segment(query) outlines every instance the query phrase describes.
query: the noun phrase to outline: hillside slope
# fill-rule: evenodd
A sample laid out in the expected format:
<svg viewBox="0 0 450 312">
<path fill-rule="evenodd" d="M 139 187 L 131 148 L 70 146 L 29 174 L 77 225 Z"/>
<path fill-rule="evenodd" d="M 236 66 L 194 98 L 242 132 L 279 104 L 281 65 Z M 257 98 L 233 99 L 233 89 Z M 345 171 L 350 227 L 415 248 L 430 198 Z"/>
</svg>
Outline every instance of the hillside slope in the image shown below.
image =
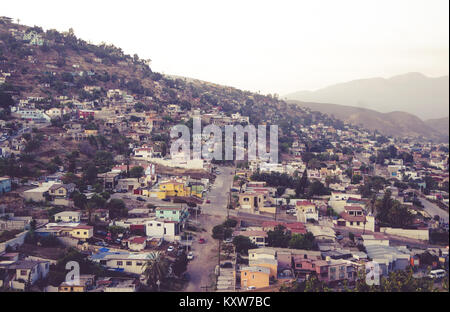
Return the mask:
<svg viewBox="0 0 450 312">
<path fill-rule="evenodd" d="M 449 136 L 450 131 L 449 130 L 449 117 L 445 117 L 443 118 L 426 120 L 425 123 L 427 125 L 431 128 L 438 132 L 443 134 Z"/>
<path fill-rule="evenodd" d="M 314 111 L 318 111 L 322 113 L 330 115 L 345 122 L 361 126 L 372 131 L 376 130 L 385 135 L 396 136 L 424 137 L 439 141 L 444 141 L 448 140 L 448 133 L 440 132 L 439 133 L 417 117 L 411 114 L 403 112 L 398 112 L 382 113 L 372 110 L 341 105 L 334 104 L 318 103 L 294 101 L 288 101 L 294 103 L 302 107 L 307 107 Z"/>
<path fill-rule="evenodd" d="M 394 111 L 404 111 L 415 115 L 424 120 L 435 118 L 439 118 L 449 115 L 449 76 L 433 78 L 427 77 L 419 73 L 409 73 L 407 74 L 393 77 L 388 79 L 380 78 L 362 79 L 334 85 L 315 91 L 302 91 L 286 95 L 286 99 L 310 102 L 331 103 L 375 110 L 379 112 L 386 113 Z"/>
</svg>

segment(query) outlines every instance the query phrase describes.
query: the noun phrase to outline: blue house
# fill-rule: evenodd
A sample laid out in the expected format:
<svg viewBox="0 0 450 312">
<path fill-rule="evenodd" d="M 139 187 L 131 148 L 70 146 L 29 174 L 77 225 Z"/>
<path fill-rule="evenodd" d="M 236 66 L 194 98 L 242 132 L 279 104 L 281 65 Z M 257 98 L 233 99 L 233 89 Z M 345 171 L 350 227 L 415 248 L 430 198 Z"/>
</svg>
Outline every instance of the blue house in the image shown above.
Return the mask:
<svg viewBox="0 0 450 312">
<path fill-rule="evenodd" d="M 8 177 L 0 177 L 0 195 L 11 191 L 11 179 Z"/>
</svg>

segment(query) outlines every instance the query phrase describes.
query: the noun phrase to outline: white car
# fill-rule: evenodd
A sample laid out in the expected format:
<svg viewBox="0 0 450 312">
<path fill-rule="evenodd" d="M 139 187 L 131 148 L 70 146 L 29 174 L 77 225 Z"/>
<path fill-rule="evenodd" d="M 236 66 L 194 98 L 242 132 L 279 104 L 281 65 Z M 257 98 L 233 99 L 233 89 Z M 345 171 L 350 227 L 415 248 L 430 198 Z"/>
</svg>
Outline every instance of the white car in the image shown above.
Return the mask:
<svg viewBox="0 0 450 312">
<path fill-rule="evenodd" d="M 188 253 L 187 258 L 189 260 L 193 260 L 194 259 L 194 255 L 192 251 Z"/>
<path fill-rule="evenodd" d="M 174 247 L 173 246 L 169 246 L 167 250 L 167 252 L 171 252 L 174 251 Z"/>
<path fill-rule="evenodd" d="M 254 290 L 257 288 L 254 286 L 250 286 L 246 288 L 248 289 L 246 290 Z"/>
</svg>

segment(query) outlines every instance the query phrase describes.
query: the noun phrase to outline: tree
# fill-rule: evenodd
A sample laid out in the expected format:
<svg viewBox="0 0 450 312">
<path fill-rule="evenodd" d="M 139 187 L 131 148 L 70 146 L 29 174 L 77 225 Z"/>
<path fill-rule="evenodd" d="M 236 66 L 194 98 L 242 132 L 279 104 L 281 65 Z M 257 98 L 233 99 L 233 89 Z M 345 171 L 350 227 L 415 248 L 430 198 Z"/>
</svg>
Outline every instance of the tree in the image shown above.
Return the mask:
<svg viewBox="0 0 450 312">
<path fill-rule="evenodd" d="M 85 209 L 87 204 L 87 199 L 85 195 L 77 191 L 76 191 L 72 193 L 72 198 L 76 207 L 80 209 Z"/>
<path fill-rule="evenodd" d="M 111 219 L 122 218 L 120 217 L 125 217 L 128 215 L 128 211 L 125 204 L 123 200 L 117 199 L 112 199 L 106 204 L 106 207 L 109 211 L 109 215 Z"/>
<path fill-rule="evenodd" d="M 315 249 L 316 245 L 315 239 L 313 233 L 309 232 L 305 234 L 293 234 L 289 242 L 289 248 L 298 249 L 308 250 L 312 250 Z"/>
<path fill-rule="evenodd" d="M 361 175 L 354 175 L 352 178 L 352 179 L 351 183 L 354 184 L 359 184 L 363 178 Z"/>
<path fill-rule="evenodd" d="M 267 241 L 269 246 L 274 247 L 278 247 L 287 248 L 289 244 L 289 242 L 291 238 L 290 232 L 286 232 L 286 228 L 282 225 L 277 225 L 274 229 L 273 231 L 268 231 L 267 235 L 268 235 Z"/>
<path fill-rule="evenodd" d="M 407 207 L 403 205 L 398 201 L 391 198 L 391 193 L 389 190 L 385 192 L 383 199 L 376 201 L 375 205 L 377 213 L 377 218 L 381 224 L 384 224 L 395 227 L 403 227 L 411 224 L 413 220 L 413 215 L 409 211 Z"/>
<path fill-rule="evenodd" d="M 129 172 L 129 176 L 132 178 L 141 178 L 144 174 L 144 168 L 140 166 L 136 166 L 136 167 L 131 168 Z"/>
<path fill-rule="evenodd" d="M 147 261 L 145 265 L 144 272 L 143 273 L 147 280 L 147 285 L 152 286 L 155 290 L 159 283 L 161 283 L 165 279 L 168 273 L 169 268 L 169 264 L 167 260 L 162 253 L 158 252 L 151 252 L 147 257 Z"/>
<path fill-rule="evenodd" d="M 249 249 L 257 248 L 257 246 L 251 242 L 249 238 L 244 236 L 239 235 L 239 236 L 234 237 L 233 242 L 234 247 L 235 245 L 236 252 L 247 255 Z"/>
<path fill-rule="evenodd" d="M 231 237 L 232 231 L 231 229 L 222 224 L 215 226 L 212 230 L 212 237 L 215 239 L 222 240 Z"/>
<path fill-rule="evenodd" d="M 225 227 L 232 228 L 236 227 L 237 223 L 237 220 L 233 219 L 227 219 L 223 224 Z"/>
<path fill-rule="evenodd" d="M 184 252 L 179 256 L 177 257 L 172 267 L 173 269 L 173 273 L 177 276 L 179 276 L 187 270 L 188 260 L 185 252 Z"/>
</svg>

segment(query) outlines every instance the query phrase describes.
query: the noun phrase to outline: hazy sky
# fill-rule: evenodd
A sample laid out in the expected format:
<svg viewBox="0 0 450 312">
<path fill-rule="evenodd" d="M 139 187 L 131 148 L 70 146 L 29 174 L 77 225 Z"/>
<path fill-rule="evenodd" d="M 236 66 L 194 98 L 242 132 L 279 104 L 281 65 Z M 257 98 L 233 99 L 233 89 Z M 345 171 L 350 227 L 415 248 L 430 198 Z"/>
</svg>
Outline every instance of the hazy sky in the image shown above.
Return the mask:
<svg viewBox="0 0 450 312">
<path fill-rule="evenodd" d="M 20 23 L 65 31 L 72 27 L 78 37 L 95 43 L 106 42 L 121 47 L 126 53 L 152 59 L 152 69 L 163 73 L 186 76 L 263 93 L 277 93 L 282 95 L 290 92 L 307 89 L 312 90 L 336 83 L 354 79 L 374 77 L 387 77 L 413 71 L 421 72 L 429 76 L 447 75 L 449 66 L 449 0 L 365 0 L 265 1 L 235 0 L 219 1 L 212 0 L 118 1 L 81 0 L 75 1 L 41 0 L 37 1 L 9 0 L 0 2 L 0 15 L 21 19 Z"/>
</svg>

